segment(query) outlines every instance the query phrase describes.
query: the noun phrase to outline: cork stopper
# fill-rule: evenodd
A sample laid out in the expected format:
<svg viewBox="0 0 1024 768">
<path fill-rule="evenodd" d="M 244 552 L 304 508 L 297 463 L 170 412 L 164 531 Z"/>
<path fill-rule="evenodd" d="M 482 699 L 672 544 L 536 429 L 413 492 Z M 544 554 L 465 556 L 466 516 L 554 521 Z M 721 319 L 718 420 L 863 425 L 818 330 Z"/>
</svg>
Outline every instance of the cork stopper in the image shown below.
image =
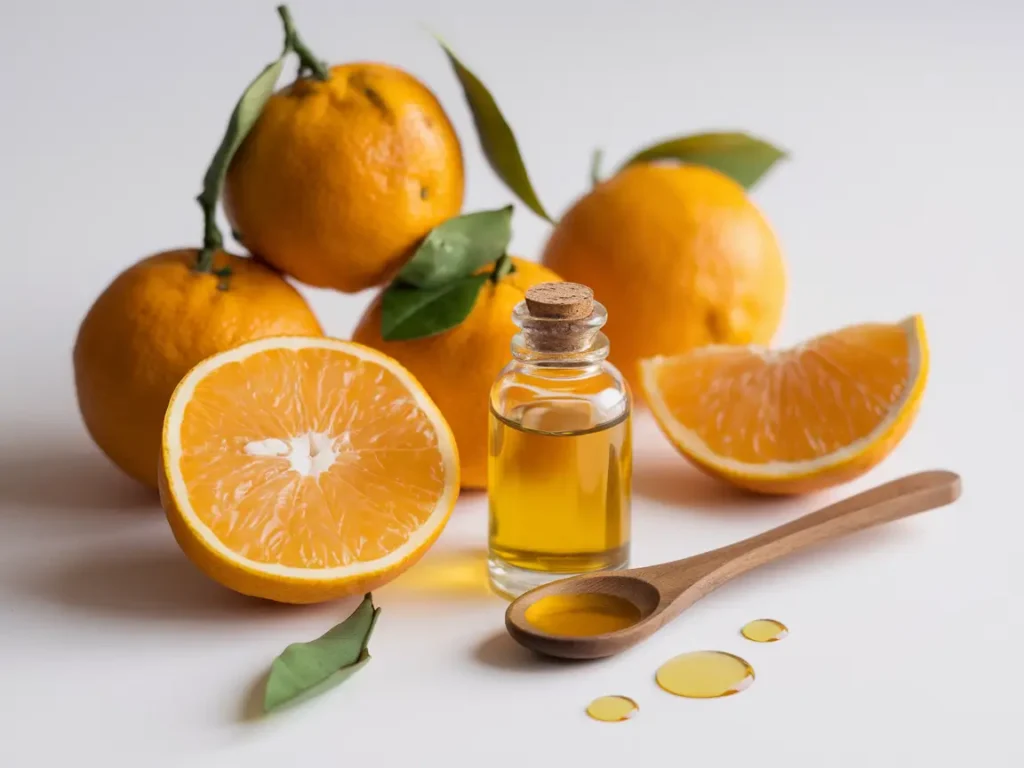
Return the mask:
<svg viewBox="0 0 1024 768">
<path fill-rule="evenodd" d="M 602 305 L 595 301 L 593 292 L 589 287 L 575 283 L 550 282 L 536 285 L 526 290 L 525 299 L 513 312 L 513 319 L 522 329 L 527 346 L 537 351 L 561 353 L 581 352 L 588 349 L 600 327 L 604 325 L 606 314 Z"/>
<path fill-rule="evenodd" d="M 526 291 L 525 299 L 530 315 L 537 318 L 564 320 L 578 320 L 586 318 L 592 314 L 594 305 L 594 293 L 589 287 L 576 283 L 547 282 L 533 286 Z"/>
</svg>

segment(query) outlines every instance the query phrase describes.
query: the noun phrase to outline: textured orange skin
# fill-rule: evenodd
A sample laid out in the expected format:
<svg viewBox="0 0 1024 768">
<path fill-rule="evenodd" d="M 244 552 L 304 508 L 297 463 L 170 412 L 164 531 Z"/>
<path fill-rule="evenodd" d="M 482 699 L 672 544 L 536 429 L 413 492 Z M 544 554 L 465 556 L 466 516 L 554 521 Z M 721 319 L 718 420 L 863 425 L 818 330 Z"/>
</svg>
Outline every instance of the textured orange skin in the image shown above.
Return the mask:
<svg viewBox="0 0 1024 768">
<path fill-rule="evenodd" d="M 304 77 L 271 97 L 234 159 L 227 175 L 224 203 L 230 221 L 248 250 L 304 283 L 353 293 L 383 283 L 412 255 L 412 249 L 432 228 L 459 213 L 463 201 L 464 171 L 460 144 L 450 121 L 433 94 L 410 74 L 383 64 L 356 63 L 332 67 L 327 82 Z"/>
<path fill-rule="evenodd" d="M 163 252 L 142 260 L 119 275 L 94 302 L 80 327 L 73 355 L 78 404 L 88 432 L 104 453 L 127 474 L 150 487 L 156 487 L 163 418 L 173 390 L 187 371 L 206 357 L 254 339 L 282 335 L 323 335 L 318 321 L 303 298 L 280 274 L 252 260 L 221 252 L 215 256 L 215 268 L 230 266 L 233 272 L 225 292 L 217 288 L 219 277 L 192 271 L 198 253 L 193 249 Z"/>
<path fill-rule="evenodd" d="M 604 330 L 611 343 L 610 359 L 622 371 L 637 394 L 641 392 L 638 360 L 659 355 L 675 355 L 706 344 L 768 344 L 780 323 L 786 292 L 785 267 L 778 243 L 766 220 L 738 184 L 717 171 L 701 167 L 642 164 L 628 167 L 578 200 L 559 222 L 545 247 L 542 262 L 569 281 L 587 284 L 608 310 L 609 320 Z"/>
<path fill-rule="evenodd" d="M 411 371 L 443 413 L 455 436 L 461 461 L 462 486 L 466 488 L 485 488 L 487 484 L 487 462 L 489 395 L 491 387 L 501 371 L 511 360 L 510 346 L 512 337 L 518 330 L 511 319 L 512 309 L 524 299 L 525 291 L 534 284 L 560 280 L 557 275 L 537 264 L 513 258 L 516 270 L 496 285 L 489 281 L 481 291 L 473 310 L 463 323 L 447 332 L 431 337 L 407 341 L 385 341 L 381 336 L 381 301 L 378 295 L 354 330 L 353 340 L 379 350 L 394 358 Z"/>
</svg>

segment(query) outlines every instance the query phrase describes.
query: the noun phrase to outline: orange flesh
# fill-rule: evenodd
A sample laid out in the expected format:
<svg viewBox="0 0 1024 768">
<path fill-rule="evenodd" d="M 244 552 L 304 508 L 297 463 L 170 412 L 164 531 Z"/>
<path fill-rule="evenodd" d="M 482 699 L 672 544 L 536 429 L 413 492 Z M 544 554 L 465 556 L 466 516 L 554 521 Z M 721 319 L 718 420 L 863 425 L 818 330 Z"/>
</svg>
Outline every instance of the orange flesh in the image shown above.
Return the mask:
<svg viewBox="0 0 1024 768">
<path fill-rule="evenodd" d="M 380 559 L 401 546 L 431 515 L 445 488 L 443 456 L 435 429 L 402 382 L 387 369 L 339 350 L 321 349 L 269 349 L 211 371 L 197 386 L 182 420 L 180 468 L 194 513 L 227 548 L 251 560 L 297 568 L 331 568 Z M 319 472 L 295 470 L 287 453 L 293 449 L 292 439 L 321 434 L 320 448 L 338 455 Z M 309 462 L 316 451 L 300 445 L 298 462 Z"/>
<path fill-rule="evenodd" d="M 673 418 L 693 432 L 718 456 L 749 464 L 808 461 L 840 450 L 875 430 L 906 391 L 911 377 L 909 331 L 901 325 L 867 324 L 848 328 L 810 341 L 790 351 L 760 353 L 739 347 L 663 361 L 656 374 L 657 385 Z"/>
</svg>

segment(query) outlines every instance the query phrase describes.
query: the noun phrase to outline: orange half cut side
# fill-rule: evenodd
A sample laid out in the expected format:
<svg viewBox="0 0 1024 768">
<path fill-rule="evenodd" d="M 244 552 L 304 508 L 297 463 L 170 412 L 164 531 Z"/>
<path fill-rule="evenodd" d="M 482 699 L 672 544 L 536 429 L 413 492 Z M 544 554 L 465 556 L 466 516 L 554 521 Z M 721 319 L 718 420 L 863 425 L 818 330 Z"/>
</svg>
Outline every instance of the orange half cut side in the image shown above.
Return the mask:
<svg viewBox="0 0 1024 768">
<path fill-rule="evenodd" d="M 766 493 L 803 493 L 850 480 L 882 461 L 901 440 L 914 420 L 927 379 L 929 358 L 924 323 L 918 315 L 895 324 L 858 324 L 814 338 L 785 351 L 758 347 L 710 346 L 675 357 L 654 357 L 641 362 L 642 386 L 655 418 L 673 445 L 699 468 L 743 487 Z"/>
<path fill-rule="evenodd" d="M 459 463 L 454 439 L 442 415 L 412 375 L 390 357 L 362 345 L 329 339 L 288 337 L 259 340 L 206 359 L 184 377 L 173 395 L 165 418 L 160 483 L 161 497 L 176 539 L 187 555 L 210 576 L 238 592 L 285 602 L 313 602 L 366 592 L 388 581 L 417 561 L 442 531 L 459 493 Z"/>
</svg>

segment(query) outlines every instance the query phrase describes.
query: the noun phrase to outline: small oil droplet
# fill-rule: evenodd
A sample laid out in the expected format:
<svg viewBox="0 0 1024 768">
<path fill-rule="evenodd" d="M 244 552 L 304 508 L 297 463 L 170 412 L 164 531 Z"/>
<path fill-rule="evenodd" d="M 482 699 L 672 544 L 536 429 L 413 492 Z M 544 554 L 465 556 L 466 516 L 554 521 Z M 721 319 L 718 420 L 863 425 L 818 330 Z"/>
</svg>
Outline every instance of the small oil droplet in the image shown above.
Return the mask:
<svg viewBox="0 0 1024 768">
<path fill-rule="evenodd" d="M 656 681 L 661 688 L 676 695 L 691 698 L 714 698 L 732 695 L 749 687 L 754 681 L 754 670 L 747 661 L 735 655 L 719 651 L 700 651 L 679 655 L 666 662 L 657 670 Z"/>
<path fill-rule="evenodd" d="M 618 722 L 630 719 L 640 710 L 637 703 L 630 698 L 618 695 L 596 697 L 587 707 L 587 714 L 593 719 L 605 722 Z"/>
<path fill-rule="evenodd" d="M 639 621 L 641 617 L 639 608 L 629 601 L 613 595 L 593 593 L 566 595 L 551 595 L 542 598 L 528 607 L 525 612 L 526 620 L 538 629 L 549 634 L 567 636 L 591 636 L 626 628 Z"/>
<path fill-rule="evenodd" d="M 789 634 L 788 628 L 782 623 L 773 619 L 759 619 L 749 622 L 741 628 L 741 634 L 748 639 L 757 642 L 767 643 L 775 642 L 784 638 Z"/>
</svg>

